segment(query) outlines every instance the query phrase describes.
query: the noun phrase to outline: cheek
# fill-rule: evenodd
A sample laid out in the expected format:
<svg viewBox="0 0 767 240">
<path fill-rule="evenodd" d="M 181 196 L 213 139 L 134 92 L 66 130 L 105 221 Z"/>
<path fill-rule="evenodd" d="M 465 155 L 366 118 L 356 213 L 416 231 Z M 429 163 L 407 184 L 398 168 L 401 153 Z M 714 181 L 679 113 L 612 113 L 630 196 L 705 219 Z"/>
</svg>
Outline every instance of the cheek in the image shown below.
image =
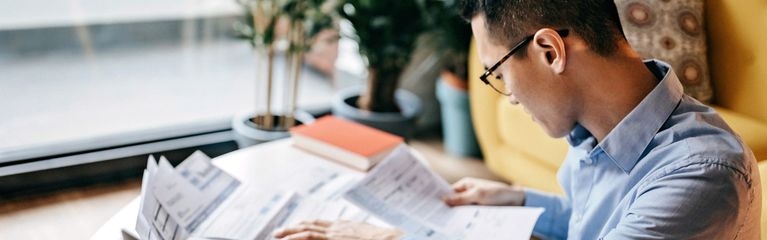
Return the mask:
<svg viewBox="0 0 767 240">
<path fill-rule="evenodd" d="M 512 64 L 506 64 L 507 68 L 505 68 L 503 72 L 505 80 L 508 79 L 516 85 L 520 86 L 529 85 L 532 81 L 528 81 L 534 79 L 537 74 L 535 70 L 531 69 L 527 62 L 523 61 L 517 61 Z M 506 76 L 510 76 L 507 79 Z"/>
<path fill-rule="evenodd" d="M 521 76 L 526 76 L 524 72 L 519 72 L 519 71 L 512 73 L 512 71 L 505 71 L 503 77 L 504 84 L 507 91 L 510 91 L 517 100 L 522 99 L 526 99 L 525 95 L 526 96 L 530 96 L 532 91 L 535 91 L 531 85 L 532 83 L 526 79 Z"/>
</svg>

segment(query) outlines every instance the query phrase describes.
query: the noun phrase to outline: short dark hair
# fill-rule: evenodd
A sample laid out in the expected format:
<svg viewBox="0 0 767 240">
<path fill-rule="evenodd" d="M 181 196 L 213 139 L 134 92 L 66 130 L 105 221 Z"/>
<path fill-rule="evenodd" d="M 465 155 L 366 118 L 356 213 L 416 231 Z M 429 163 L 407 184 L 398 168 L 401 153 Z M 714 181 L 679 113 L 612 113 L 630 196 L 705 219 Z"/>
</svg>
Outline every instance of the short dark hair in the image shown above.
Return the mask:
<svg viewBox="0 0 767 240">
<path fill-rule="evenodd" d="M 462 17 L 468 21 L 480 14 L 484 14 L 486 21 L 486 26 L 492 42 L 510 47 L 531 31 L 546 27 L 557 29 L 568 29 L 573 33 L 581 37 L 593 51 L 603 56 L 610 56 L 615 52 L 618 46 L 618 41 L 626 41 L 620 21 L 617 8 L 613 0 L 462 0 L 461 11 Z M 522 50 L 518 54 L 523 57 L 526 51 Z"/>
</svg>

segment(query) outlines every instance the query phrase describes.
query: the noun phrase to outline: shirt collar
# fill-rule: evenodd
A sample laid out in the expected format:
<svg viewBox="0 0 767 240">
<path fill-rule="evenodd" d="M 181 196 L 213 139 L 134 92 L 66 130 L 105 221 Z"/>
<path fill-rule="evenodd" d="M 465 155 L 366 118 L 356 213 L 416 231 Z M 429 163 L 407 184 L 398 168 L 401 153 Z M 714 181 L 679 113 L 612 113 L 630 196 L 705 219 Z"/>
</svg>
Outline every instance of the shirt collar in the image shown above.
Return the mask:
<svg viewBox="0 0 767 240">
<path fill-rule="evenodd" d="M 676 108 L 684 93 L 682 85 L 678 78 L 669 64 L 658 60 L 649 60 L 644 63 L 657 78 L 663 79 L 656 86 L 596 147 L 589 152 L 589 158 L 596 159 L 605 157 L 611 160 L 626 173 L 630 172 L 636 164 L 644 150 L 649 144 L 661 127 Z M 577 146 L 585 140 L 593 137 L 589 131 L 577 124 L 567 138 L 571 146 Z"/>
<path fill-rule="evenodd" d="M 577 122 L 576 124 L 569 134 L 566 139 L 567 139 L 570 145 L 574 147 L 581 145 L 582 142 L 587 139 L 593 136 L 592 135 L 587 129 L 586 129 L 579 124 Z"/>
</svg>

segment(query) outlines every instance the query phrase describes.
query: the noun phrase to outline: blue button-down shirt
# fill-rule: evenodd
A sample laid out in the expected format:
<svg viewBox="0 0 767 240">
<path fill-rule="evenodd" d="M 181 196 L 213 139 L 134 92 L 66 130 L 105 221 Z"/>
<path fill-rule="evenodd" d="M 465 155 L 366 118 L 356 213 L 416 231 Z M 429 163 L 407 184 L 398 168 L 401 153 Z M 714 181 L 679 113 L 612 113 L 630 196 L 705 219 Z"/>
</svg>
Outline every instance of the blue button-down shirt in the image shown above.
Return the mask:
<svg viewBox="0 0 767 240">
<path fill-rule="evenodd" d="M 534 229 L 535 234 L 548 239 L 759 239 L 759 223 L 761 208 L 761 195 L 758 171 L 753 154 L 733 132 L 714 110 L 683 94 L 683 87 L 669 65 L 659 61 L 646 61 L 646 66 L 662 81 L 599 143 L 583 126 L 576 126 L 568 137 L 570 148 L 566 158 L 558 173 L 558 178 L 566 196 L 557 196 L 533 190 L 526 190 L 525 205 L 545 208 Z"/>
</svg>

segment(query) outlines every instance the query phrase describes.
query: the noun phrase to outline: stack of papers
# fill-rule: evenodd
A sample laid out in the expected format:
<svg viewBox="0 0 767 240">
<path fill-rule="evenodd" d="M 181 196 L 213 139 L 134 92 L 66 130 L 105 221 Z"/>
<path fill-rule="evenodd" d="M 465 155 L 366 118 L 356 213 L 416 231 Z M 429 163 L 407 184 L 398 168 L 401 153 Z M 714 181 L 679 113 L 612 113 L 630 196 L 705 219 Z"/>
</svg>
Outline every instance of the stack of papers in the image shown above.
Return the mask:
<svg viewBox="0 0 767 240">
<path fill-rule="evenodd" d="M 280 190 L 246 185 L 212 164 L 209 157 L 200 152 L 196 152 L 175 168 L 162 156 L 158 162 L 150 156 L 143 178 L 140 209 L 136 225 L 137 236 L 141 239 L 272 239 L 271 234 L 275 228 L 309 219 L 371 221 L 371 216 L 333 194 L 334 190 L 322 186 L 336 186 L 350 185 L 342 183 L 359 179 L 339 177 L 339 173 L 318 171 L 313 177 L 322 176 L 326 178 L 321 184 L 311 184 L 307 189 L 297 188 L 308 195 L 289 190 Z"/>
<path fill-rule="evenodd" d="M 223 201 L 229 198 L 240 185 L 239 181 L 212 165 L 209 158 L 200 152 L 196 152 L 174 169 L 165 157 L 160 157 L 159 165 L 152 155 L 148 161 L 142 182 L 140 212 L 137 220 L 136 229 L 142 239 L 188 239 L 212 213 L 217 210 Z"/>
</svg>

